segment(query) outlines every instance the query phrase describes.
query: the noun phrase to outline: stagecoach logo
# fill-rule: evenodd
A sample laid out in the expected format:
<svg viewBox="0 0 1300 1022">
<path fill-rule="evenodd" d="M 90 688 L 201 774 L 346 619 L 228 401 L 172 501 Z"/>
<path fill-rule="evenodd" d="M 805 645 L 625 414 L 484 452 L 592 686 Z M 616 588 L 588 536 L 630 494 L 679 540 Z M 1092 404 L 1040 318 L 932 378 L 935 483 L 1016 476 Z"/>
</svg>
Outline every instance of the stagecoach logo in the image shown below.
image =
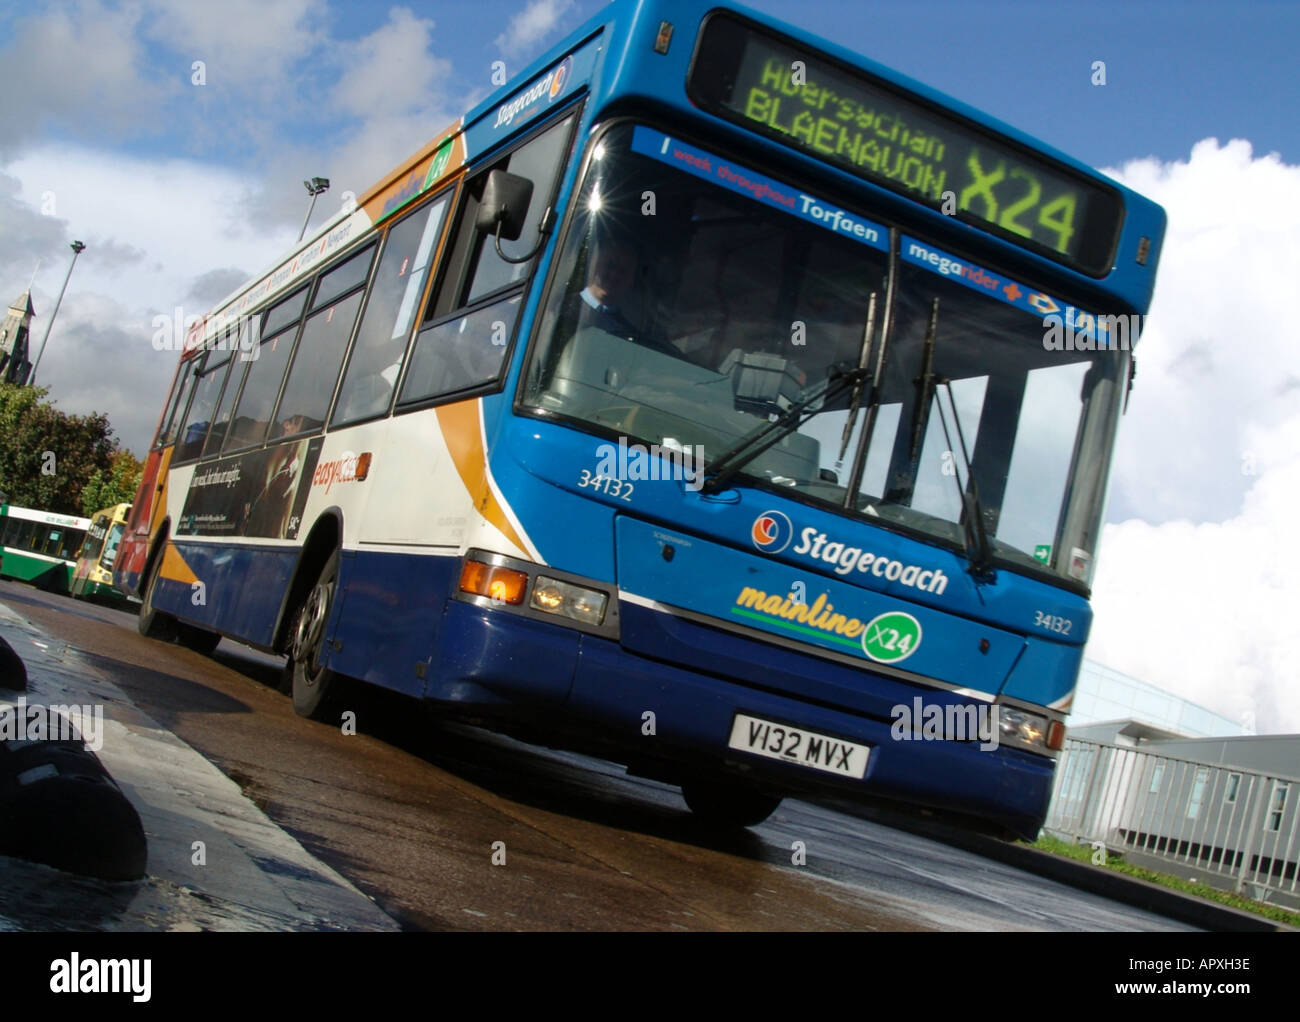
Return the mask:
<svg viewBox="0 0 1300 1022">
<path fill-rule="evenodd" d="M 561 94 L 572 69 L 573 60 L 570 55 L 558 66 L 553 74 L 548 97 L 548 101 L 552 101 Z"/>
<path fill-rule="evenodd" d="M 756 518 L 751 529 L 751 536 L 754 546 L 761 551 L 768 553 L 778 553 L 785 549 L 793 535 L 793 526 L 788 516 L 778 511 L 765 511 Z"/>
<path fill-rule="evenodd" d="M 569 56 L 531 86 L 499 107 L 494 127 L 508 126 L 519 116 L 544 97 L 550 102 L 554 101 L 564 90 L 573 67 L 573 57 Z"/>
<path fill-rule="evenodd" d="M 807 555 L 825 564 L 838 575 L 846 576 L 856 572 L 930 593 L 942 594 L 949 580 L 943 571 L 910 564 L 839 541 L 811 526 L 799 532 L 799 540 L 791 553 Z M 761 552 L 775 554 L 784 551 L 794 538 L 795 528 L 783 512 L 768 510 L 757 516 L 751 527 L 751 538 L 754 546 Z"/>
</svg>

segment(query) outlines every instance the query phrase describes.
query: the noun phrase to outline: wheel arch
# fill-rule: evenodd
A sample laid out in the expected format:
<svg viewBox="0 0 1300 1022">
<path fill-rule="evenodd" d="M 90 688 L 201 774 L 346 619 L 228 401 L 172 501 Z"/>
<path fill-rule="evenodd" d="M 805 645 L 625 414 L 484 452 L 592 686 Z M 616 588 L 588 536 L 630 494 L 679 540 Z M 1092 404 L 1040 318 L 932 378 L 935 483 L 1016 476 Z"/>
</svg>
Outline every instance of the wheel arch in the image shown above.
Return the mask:
<svg viewBox="0 0 1300 1022">
<path fill-rule="evenodd" d="M 158 559 L 163 556 L 166 544 L 170 539 L 170 517 L 164 517 L 150 542 L 149 550 L 141 572 L 141 597 L 151 572 Z"/>
<path fill-rule="evenodd" d="M 295 608 L 306 598 L 320 571 L 334 552 L 341 549 L 343 533 L 343 512 L 338 506 L 332 506 L 321 513 L 313 524 L 304 543 L 278 612 L 271 647 L 278 652 L 284 652 Z"/>
</svg>

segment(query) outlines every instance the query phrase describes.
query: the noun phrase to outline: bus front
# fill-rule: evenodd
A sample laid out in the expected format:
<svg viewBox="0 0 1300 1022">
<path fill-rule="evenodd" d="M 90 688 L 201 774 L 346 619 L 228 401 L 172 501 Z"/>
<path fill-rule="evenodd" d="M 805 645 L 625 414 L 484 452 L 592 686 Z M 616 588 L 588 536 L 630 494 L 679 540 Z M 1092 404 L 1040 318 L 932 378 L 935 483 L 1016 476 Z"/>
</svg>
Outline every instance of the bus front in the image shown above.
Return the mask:
<svg viewBox="0 0 1300 1022">
<path fill-rule="evenodd" d="M 686 19 L 686 4 L 641 7 L 601 88 L 525 358 L 512 377 L 512 415 L 485 414 L 493 477 L 541 563 L 471 550 L 443 634 L 446 676 L 509 688 L 519 673 L 564 674 L 563 720 L 584 740 L 643 773 L 681 784 L 693 809 L 733 822 L 760 820 L 785 792 L 823 792 L 940 807 L 1032 836 L 1042 821 L 1091 617 L 1088 601 L 1117 426 L 1129 386 L 1137 322 L 1149 300 L 1164 219 L 1160 208 L 1069 160 L 846 54 L 726 11 Z M 671 15 L 678 37 L 661 46 Z"/>
</svg>

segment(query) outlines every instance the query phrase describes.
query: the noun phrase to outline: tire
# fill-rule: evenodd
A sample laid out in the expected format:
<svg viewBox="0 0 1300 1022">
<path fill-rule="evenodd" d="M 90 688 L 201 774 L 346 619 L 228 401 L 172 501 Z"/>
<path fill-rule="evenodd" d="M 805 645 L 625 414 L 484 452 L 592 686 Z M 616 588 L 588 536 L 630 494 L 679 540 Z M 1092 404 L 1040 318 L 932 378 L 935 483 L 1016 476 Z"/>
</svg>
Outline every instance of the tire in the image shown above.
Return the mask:
<svg viewBox="0 0 1300 1022">
<path fill-rule="evenodd" d="M 715 777 L 699 777 L 682 782 L 682 794 L 692 812 L 704 824 L 719 829 L 731 830 L 754 826 L 765 821 L 783 800 L 780 796 L 770 795 L 742 783 Z"/>
<path fill-rule="evenodd" d="M 176 638 L 179 630 L 177 620 L 171 615 L 153 608 L 153 599 L 163 557 L 163 551 L 160 547 L 148 569 L 148 575 L 143 591 L 142 602 L 137 621 L 138 630 L 141 635 L 165 642 L 170 642 Z"/>
<path fill-rule="evenodd" d="M 222 637 L 219 633 L 181 622 L 177 622 L 179 643 L 189 649 L 202 655 L 210 655 L 218 645 Z"/>
<path fill-rule="evenodd" d="M 334 722 L 334 713 L 346 682 L 345 678 L 318 662 L 325 640 L 325 634 L 337 589 L 339 554 L 336 550 L 323 567 L 314 585 L 296 611 L 291 631 L 288 669 L 291 675 L 291 690 L 294 709 L 298 715 L 325 722 Z"/>
</svg>

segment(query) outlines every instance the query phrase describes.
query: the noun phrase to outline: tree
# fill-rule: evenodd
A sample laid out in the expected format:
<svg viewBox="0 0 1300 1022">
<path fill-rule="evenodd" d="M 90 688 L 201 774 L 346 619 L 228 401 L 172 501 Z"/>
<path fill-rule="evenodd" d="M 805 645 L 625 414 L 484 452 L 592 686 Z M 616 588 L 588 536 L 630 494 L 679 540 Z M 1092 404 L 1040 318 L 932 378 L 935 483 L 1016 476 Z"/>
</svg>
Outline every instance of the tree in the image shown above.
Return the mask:
<svg viewBox="0 0 1300 1022">
<path fill-rule="evenodd" d="M 99 510 L 123 503 L 133 502 L 142 475 L 143 463 L 128 450 L 120 449 L 112 456 L 110 466 L 107 472 L 95 469 L 81 492 L 81 515 L 89 517 Z"/>
<path fill-rule="evenodd" d="M 81 492 L 95 472 L 109 473 L 118 445 L 107 416 L 99 412 L 80 417 L 64 413 L 45 400 L 48 389 L 0 384 L 0 487 L 9 503 L 72 515 L 81 514 Z"/>
</svg>

